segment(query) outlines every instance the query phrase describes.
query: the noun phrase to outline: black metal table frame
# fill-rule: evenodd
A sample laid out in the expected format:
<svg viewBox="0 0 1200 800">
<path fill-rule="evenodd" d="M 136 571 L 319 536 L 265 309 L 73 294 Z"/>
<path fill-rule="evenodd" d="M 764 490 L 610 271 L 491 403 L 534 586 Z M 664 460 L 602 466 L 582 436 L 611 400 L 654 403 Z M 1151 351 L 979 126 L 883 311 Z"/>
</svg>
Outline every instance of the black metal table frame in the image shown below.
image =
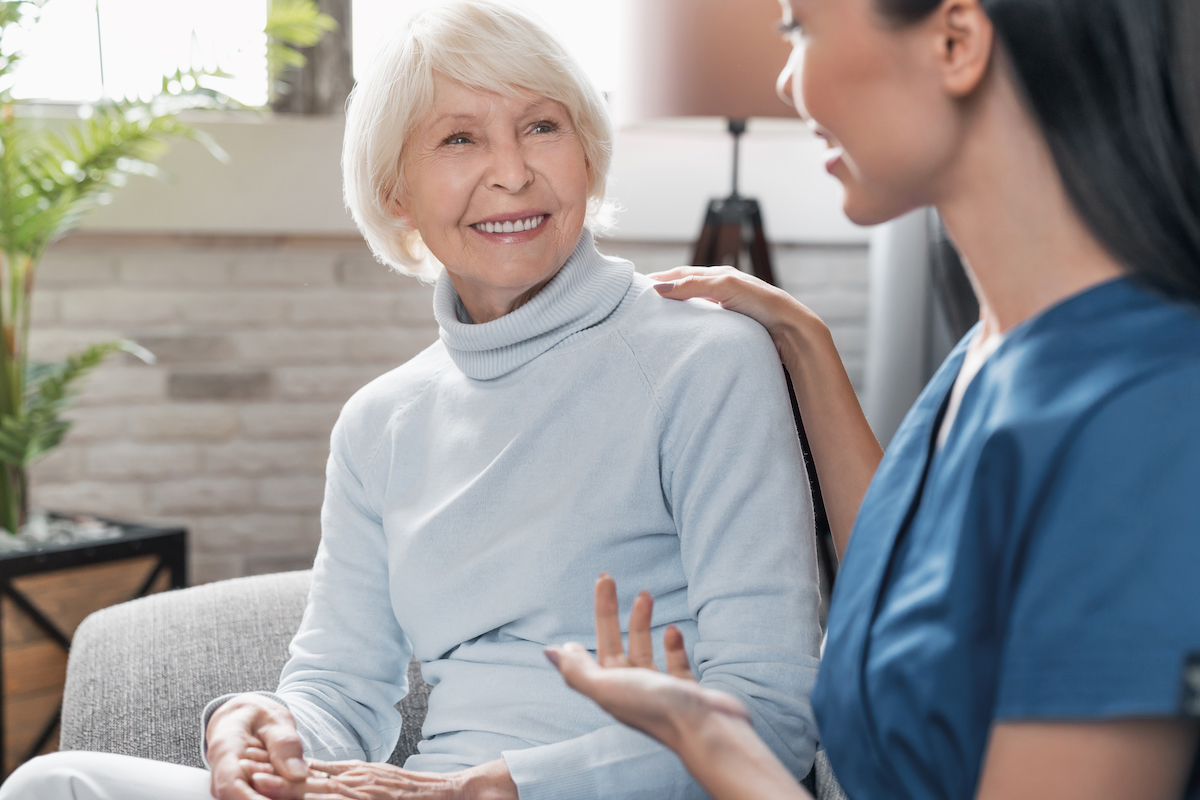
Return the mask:
<svg viewBox="0 0 1200 800">
<path fill-rule="evenodd" d="M 32 551 L 17 552 L 0 555 L 0 596 L 7 598 L 65 652 L 69 652 L 71 639 L 23 593 L 12 584 L 14 579 L 82 566 L 88 566 L 149 555 L 158 556 L 157 564 L 129 600 L 144 596 L 152 587 L 164 570 L 169 573 L 170 589 L 183 588 L 187 586 L 187 530 L 179 527 L 157 527 L 104 520 L 122 528 L 124 533 L 118 538 L 52 546 Z M 21 762 L 33 757 L 41 751 L 60 722 L 62 707 L 61 702 Z M 5 726 L 4 692 L 0 690 L 0 758 L 4 758 L 6 733 Z M 0 687 L 3 686 L 3 647 L 0 645 Z M 0 630 L 2 630 L 2 612 L 0 612 Z M 4 771 L 5 764 L 0 766 L 0 772 Z"/>
</svg>

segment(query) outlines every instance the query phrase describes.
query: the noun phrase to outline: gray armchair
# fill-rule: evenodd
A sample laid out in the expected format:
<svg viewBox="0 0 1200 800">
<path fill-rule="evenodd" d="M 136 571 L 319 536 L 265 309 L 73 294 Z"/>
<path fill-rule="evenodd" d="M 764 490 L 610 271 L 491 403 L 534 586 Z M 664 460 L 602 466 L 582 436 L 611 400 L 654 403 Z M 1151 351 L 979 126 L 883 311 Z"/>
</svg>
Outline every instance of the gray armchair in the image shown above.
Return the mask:
<svg viewBox="0 0 1200 800">
<path fill-rule="evenodd" d="M 73 641 L 64 691 L 60 748 L 111 752 L 201 767 L 200 715 L 210 699 L 233 691 L 274 690 L 287 656 L 287 646 L 300 623 L 311 580 L 310 570 L 230 580 L 146 597 L 96 612 L 79 625 Z M 417 749 L 429 691 L 415 662 L 409 666 L 410 692 L 398 707 L 404 715 L 404 728 L 390 762 L 399 765 Z"/>
<path fill-rule="evenodd" d="M 287 646 L 300 622 L 312 577 L 309 570 L 230 580 L 146 597 L 96 612 L 79 625 L 72 643 L 64 692 L 60 749 L 111 752 L 200 767 L 200 715 L 210 698 L 235 691 L 274 690 L 287 656 Z M 429 690 L 415 661 L 409 665 L 410 692 L 398 706 L 404 717 L 404 728 L 389 762 L 401 766 L 419 743 Z M 819 799 L 844 800 L 821 752 L 818 757 L 816 780 Z"/>
</svg>

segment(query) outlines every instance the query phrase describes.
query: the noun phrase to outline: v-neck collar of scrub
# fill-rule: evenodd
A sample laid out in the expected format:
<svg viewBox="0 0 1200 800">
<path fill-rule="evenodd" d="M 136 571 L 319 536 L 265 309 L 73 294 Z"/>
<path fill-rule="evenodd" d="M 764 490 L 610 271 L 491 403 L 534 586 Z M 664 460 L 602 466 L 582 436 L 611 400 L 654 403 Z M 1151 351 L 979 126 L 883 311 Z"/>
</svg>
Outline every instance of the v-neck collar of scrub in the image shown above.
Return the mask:
<svg viewBox="0 0 1200 800">
<path fill-rule="evenodd" d="M 574 251 L 551 281 L 529 301 L 510 313 L 486 323 L 472 324 L 448 276 L 444 273 L 438 280 L 434 294 L 434 314 L 439 326 L 440 339 L 456 366 L 471 379 L 484 380 L 499 378 L 525 365 L 571 336 L 595 326 L 611 315 L 625 297 L 633 281 L 634 267 L 629 261 L 604 257 L 596 250 L 592 235 L 585 228 Z"/>
</svg>

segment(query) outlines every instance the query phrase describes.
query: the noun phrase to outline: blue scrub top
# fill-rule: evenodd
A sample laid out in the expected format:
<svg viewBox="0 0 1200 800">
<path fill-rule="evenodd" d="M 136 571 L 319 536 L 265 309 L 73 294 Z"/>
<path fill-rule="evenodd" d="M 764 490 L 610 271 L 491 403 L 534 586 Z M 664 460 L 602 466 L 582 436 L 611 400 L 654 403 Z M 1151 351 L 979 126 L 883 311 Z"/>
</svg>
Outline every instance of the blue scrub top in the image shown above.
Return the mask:
<svg viewBox="0 0 1200 800">
<path fill-rule="evenodd" d="M 1130 717 L 1200 716 L 1200 308 L 1166 301 L 1131 279 L 1119 279 L 1078 294 L 1012 330 L 968 387 L 944 448 L 935 450 L 936 431 L 971 335 L 956 348 L 915 404 L 891 443 L 862 505 L 832 599 L 827 646 L 812 700 L 832 767 L 849 796 L 857 800 L 975 797 L 990 726 L 1003 720 L 1094 720 Z M 1194 773 L 1187 800 L 1200 800 L 1200 781 Z"/>
</svg>

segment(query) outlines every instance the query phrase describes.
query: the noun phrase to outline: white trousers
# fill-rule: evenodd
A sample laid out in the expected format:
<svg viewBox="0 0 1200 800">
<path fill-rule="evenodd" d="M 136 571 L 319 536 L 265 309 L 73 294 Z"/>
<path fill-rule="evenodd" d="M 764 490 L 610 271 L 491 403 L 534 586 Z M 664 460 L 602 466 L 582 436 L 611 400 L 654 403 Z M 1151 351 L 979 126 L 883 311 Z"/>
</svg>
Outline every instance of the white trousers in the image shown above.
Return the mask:
<svg viewBox="0 0 1200 800">
<path fill-rule="evenodd" d="M 121 755 L 76 751 L 55 752 L 34 759 L 19 767 L 0 787 L 0 800 L 213 800 L 210 791 L 210 774 L 207 770 Z"/>
</svg>

